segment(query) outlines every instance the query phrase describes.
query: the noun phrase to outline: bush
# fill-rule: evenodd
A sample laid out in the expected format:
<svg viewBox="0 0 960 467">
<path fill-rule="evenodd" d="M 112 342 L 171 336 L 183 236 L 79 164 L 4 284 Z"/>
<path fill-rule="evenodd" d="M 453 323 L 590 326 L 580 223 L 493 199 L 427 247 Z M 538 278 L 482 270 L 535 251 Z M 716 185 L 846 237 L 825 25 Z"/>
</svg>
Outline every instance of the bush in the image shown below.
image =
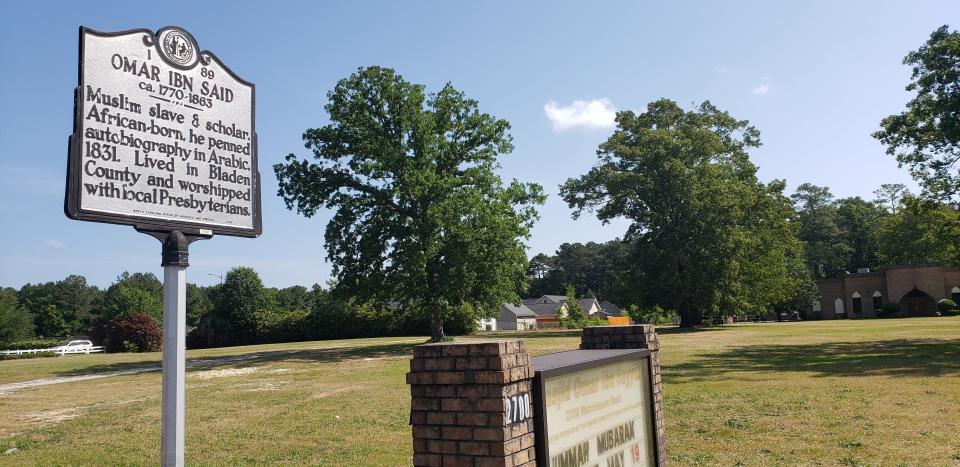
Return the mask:
<svg viewBox="0 0 960 467">
<path fill-rule="evenodd" d="M 944 315 L 954 315 L 958 314 L 958 308 L 957 304 L 953 300 L 947 299 L 942 299 L 937 302 L 937 308 L 940 313 Z"/>
<path fill-rule="evenodd" d="M 607 326 L 609 325 L 608 321 L 597 316 L 592 316 L 585 319 L 583 323 L 583 327 L 603 326 Z"/>
<path fill-rule="evenodd" d="M 109 352 L 155 352 L 161 350 L 162 340 L 162 332 L 156 321 L 146 313 L 138 312 L 127 318 L 121 318 L 111 321 L 107 326 L 107 338 L 104 344 Z"/>
<path fill-rule="evenodd" d="M 672 325 L 677 314 L 674 310 L 665 310 L 659 306 L 653 306 L 652 308 L 640 309 L 635 305 L 629 305 L 627 312 L 628 316 L 637 324 Z"/>
<path fill-rule="evenodd" d="M 0 360 L 7 360 L 30 359 L 56 357 L 60 355 L 60 354 L 52 352 L 44 352 L 42 353 L 36 353 L 16 355 L 17 354 L 5 355 L 0 355 Z"/>
<path fill-rule="evenodd" d="M 465 303 L 459 307 L 452 307 L 443 315 L 444 323 L 444 333 L 447 335 L 468 335 L 476 333 L 478 329 L 478 319 L 482 316 L 474 307 L 467 303 Z"/>
<path fill-rule="evenodd" d="M 28 339 L 22 339 L 10 342 L 0 343 L 0 350 L 15 350 L 38 349 L 44 349 L 53 347 L 58 345 L 63 340 L 55 338 L 32 338 Z"/>
<path fill-rule="evenodd" d="M 882 305 L 878 313 L 880 317 L 891 317 L 896 315 L 900 312 L 900 308 L 898 304 L 890 302 L 887 302 Z"/>
</svg>

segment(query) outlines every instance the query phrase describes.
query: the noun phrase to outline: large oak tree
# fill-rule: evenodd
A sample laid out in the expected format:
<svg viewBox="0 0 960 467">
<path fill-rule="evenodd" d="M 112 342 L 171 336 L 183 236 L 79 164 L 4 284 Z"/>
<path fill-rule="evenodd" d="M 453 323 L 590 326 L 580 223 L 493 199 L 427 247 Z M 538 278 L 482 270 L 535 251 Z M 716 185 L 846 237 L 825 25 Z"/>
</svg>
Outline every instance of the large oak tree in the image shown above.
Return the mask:
<svg viewBox="0 0 960 467">
<path fill-rule="evenodd" d="M 339 82 L 328 94 L 329 125 L 304 132 L 305 146 L 313 152 L 314 162 L 289 155 L 284 163 L 273 166 L 280 185 L 279 194 L 289 207 L 310 218 L 323 207 L 336 210 L 326 229 L 325 246 L 337 281 L 334 291 L 342 297 L 354 297 L 431 315 L 431 340 L 443 340 L 443 316 L 461 308 L 476 309 L 490 316 L 504 301 L 517 301 L 516 291 L 524 286 L 526 262 L 524 241 L 538 215 L 535 206 L 544 202 L 541 186 L 514 181 L 505 185 L 497 175 L 498 157 L 512 152 L 509 122 L 478 111 L 477 103 L 448 84 L 437 93 L 426 94 L 423 85 L 410 83 L 387 67 L 364 68 Z"/>
<path fill-rule="evenodd" d="M 587 173 L 562 185 L 561 193 L 578 218 L 584 210 L 595 210 L 597 217 L 604 222 L 620 216 L 632 221 L 624 239 L 636 248 L 629 264 L 636 269 L 633 286 L 645 296 L 643 307 L 657 305 L 679 311 L 682 327 L 699 324 L 704 313 L 729 314 L 764 311 L 793 295 L 799 282 L 789 272 L 801 257 L 800 245 L 795 236 L 790 200 L 782 194 L 784 183 L 778 180 L 766 185 L 756 180 L 756 167 L 749 161 L 747 149 L 759 146 L 759 132 L 745 121 L 737 120 L 706 101 L 694 111 L 685 111 L 672 101 L 664 99 L 650 103 L 645 113 L 618 112 L 616 132 L 598 148 L 599 163 Z"/>
</svg>

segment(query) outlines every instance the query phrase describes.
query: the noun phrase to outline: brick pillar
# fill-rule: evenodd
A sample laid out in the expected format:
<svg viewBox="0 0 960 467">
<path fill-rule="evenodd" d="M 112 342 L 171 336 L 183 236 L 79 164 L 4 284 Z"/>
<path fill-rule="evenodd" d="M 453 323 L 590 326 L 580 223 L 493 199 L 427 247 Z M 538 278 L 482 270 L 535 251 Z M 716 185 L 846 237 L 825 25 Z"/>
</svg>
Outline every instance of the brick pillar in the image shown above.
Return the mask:
<svg viewBox="0 0 960 467">
<path fill-rule="evenodd" d="M 500 341 L 471 343 L 427 344 L 416 346 L 407 379 L 412 395 L 410 419 L 413 435 L 413 464 L 419 466 L 534 467 L 535 463 L 533 404 L 530 399 L 534 372 L 522 341 Z"/>
<path fill-rule="evenodd" d="M 666 465 L 665 434 L 662 388 L 659 354 L 659 342 L 653 325 L 646 324 L 642 325 L 618 326 L 603 326 L 583 328 L 580 349 L 628 349 L 641 348 L 650 350 L 653 378 L 653 386 L 656 422 L 655 428 L 657 437 L 658 457 L 661 466 Z"/>
</svg>

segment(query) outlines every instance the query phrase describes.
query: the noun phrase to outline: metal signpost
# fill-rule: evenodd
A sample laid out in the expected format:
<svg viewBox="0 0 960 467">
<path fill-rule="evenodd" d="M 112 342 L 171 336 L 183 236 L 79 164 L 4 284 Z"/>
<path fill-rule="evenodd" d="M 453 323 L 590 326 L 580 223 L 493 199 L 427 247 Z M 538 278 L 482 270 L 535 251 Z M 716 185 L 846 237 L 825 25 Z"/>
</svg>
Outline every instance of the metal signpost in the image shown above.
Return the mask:
<svg viewBox="0 0 960 467">
<path fill-rule="evenodd" d="M 145 28 L 105 34 L 81 26 L 79 44 L 79 83 L 74 95 L 74 131 L 70 138 L 64 213 L 72 219 L 134 226 L 137 231 L 153 236 L 161 242 L 164 280 L 161 465 L 180 466 L 184 465 L 185 283 L 189 243 L 219 235 L 258 237 L 262 229 L 255 121 L 255 86 L 237 76 L 210 51 L 201 51 L 191 34 L 179 27 L 164 27 L 155 33 Z"/>
</svg>

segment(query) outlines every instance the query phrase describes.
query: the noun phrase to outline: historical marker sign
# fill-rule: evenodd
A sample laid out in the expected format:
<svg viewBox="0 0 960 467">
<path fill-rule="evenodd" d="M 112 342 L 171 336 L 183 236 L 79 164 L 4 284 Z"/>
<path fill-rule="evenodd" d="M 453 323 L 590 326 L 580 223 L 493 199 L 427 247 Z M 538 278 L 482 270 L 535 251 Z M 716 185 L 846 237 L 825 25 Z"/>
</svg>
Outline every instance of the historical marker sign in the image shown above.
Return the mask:
<svg viewBox="0 0 960 467">
<path fill-rule="evenodd" d="M 640 349 L 623 350 L 576 350 L 532 358 L 537 373 L 534 383 L 536 392 L 538 464 L 554 467 L 581 466 L 657 466 L 654 424 L 654 410 L 649 351 Z"/>
<path fill-rule="evenodd" d="M 200 50 L 191 33 L 176 27 L 163 27 L 156 34 L 146 28 L 105 34 L 81 26 L 79 45 L 79 85 L 74 94 L 74 129 L 70 141 L 64 212 L 72 219 L 129 225 L 162 241 L 164 276 L 161 454 L 162 466 L 184 466 L 186 273 L 189 243 L 217 235 L 257 237 L 262 231 L 256 133 L 254 123 L 254 85 L 238 77 L 212 53 Z"/>
<path fill-rule="evenodd" d="M 106 34 L 82 27 L 80 31 L 79 85 L 75 94 L 74 133 L 71 138 L 65 211 L 73 219 L 133 225 L 154 230 L 177 230 L 185 233 L 216 234 L 255 237 L 261 233 L 259 172 L 257 166 L 257 143 L 254 122 L 255 85 L 238 77 L 209 51 L 201 51 L 193 37 L 181 28 L 165 27 L 156 33 L 143 29 Z"/>
</svg>

